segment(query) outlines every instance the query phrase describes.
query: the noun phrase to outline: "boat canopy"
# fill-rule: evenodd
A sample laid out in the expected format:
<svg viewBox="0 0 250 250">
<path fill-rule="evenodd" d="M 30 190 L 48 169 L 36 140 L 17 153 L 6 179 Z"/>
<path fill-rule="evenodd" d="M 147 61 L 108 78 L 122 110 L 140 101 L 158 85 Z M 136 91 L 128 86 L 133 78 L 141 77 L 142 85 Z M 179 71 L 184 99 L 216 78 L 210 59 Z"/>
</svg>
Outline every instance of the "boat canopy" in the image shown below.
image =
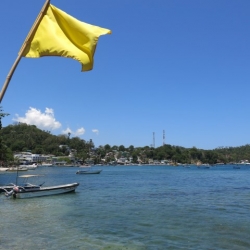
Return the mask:
<svg viewBox="0 0 250 250">
<path fill-rule="evenodd" d="M 37 177 L 44 176 L 42 175 L 22 175 L 18 177 L 22 178 L 26 178 Z"/>
</svg>

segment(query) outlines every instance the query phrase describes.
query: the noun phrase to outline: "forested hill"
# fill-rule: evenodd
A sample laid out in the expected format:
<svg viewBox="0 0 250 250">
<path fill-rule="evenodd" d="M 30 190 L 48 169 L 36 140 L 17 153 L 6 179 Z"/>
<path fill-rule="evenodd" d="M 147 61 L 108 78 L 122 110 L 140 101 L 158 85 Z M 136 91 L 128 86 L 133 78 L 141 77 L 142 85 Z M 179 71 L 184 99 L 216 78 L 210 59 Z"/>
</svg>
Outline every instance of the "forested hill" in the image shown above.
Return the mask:
<svg viewBox="0 0 250 250">
<path fill-rule="evenodd" d="M 148 146 L 136 148 L 132 145 L 127 148 L 122 145 L 111 146 L 107 144 L 103 146 L 100 146 L 94 150 L 94 144 L 91 140 L 87 141 L 83 140 L 78 137 L 74 137 L 70 138 L 70 134 L 66 135 L 60 135 L 56 136 L 47 131 L 40 130 L 34 125 L 29 125 L 22 123 L 17 123 L 3 128 L 0 132 L 2 143 L 9 152 L 28 151 L 38 154 L 52 154 L 56 156 L 64 156 L 68 155 L 68 147 L 77 151 L 77 157 L 84 160 L 90 156 L 95 159 L 95 164 L 105 157 L 107 161 L 111 161 L 120 157 L 133 158 L 133 162 L 136 163 L 140 158 L 141 162 L 147 163 L 149 159 L 158 161 L 165 160 L 181 163 L 210 163 L 208 164 L 222 163 L 239 162 L 242 160 L 248 160 L 250 163 L 250 145 L 248 145 L 237 147 L 222 147 L 211 150 L 196 149 L 195 147 L 191 148 L 186 148 L 179 146 L 165 145 L 157 148 L 153 148 Z M 5 147 L 1 147 L 2 155 Z M 61 145 L 67 145 L 67 147 L 58 147 Z M 111 152 L 116 152 L 116 155 L 109 153 Z"/>
<path fill-rule="evenodd" d="M 59 145 L 66 145 L 79 151 L 80 152 L 89 149 L 89 142 L 86 142 L 78 137 L 70 138 L 70 134 L 68 135 L 61 135 L 57 136 L 53 135 L 48 131 L 44 131 L 39 129 L 34 125 L 28 125 L 24 123 L 17 123 L 19 124 L 12 125 L 2 128 L 1 133 L 3 143 L 13 152 L 24 151 L 28 150 L 35 154 L 52 154 L 57 156 L 60 155 L 65 155 L 66 148 L 60 148 Z"/>
</svg>

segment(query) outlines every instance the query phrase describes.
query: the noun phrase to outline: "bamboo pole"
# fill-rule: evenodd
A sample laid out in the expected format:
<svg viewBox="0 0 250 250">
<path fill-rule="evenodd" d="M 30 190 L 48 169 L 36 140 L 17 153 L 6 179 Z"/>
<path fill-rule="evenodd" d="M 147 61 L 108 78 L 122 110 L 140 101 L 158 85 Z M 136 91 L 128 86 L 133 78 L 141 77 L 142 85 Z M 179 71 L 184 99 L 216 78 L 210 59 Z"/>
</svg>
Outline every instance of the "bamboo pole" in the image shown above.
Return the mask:
<svg viewBox="0 0 250 250">
<path fill-rule="evenodd" d="M 4 84 L 1 91 L 0 96 L 0 103 L 1 103 L 8 86 L 11 79 L 18 64 L 21 59 L 23 53 L 30 41 L 34 32 L 38 27 L 45 13 L 46 13 L 50 3 L 50 0 L 46 0 L 46 1 L 40 12 L 37 17 L 34 23 L 25 40 L 18 54 L 18 56 L 15 61 L 7 76 Z"/>
</svg>

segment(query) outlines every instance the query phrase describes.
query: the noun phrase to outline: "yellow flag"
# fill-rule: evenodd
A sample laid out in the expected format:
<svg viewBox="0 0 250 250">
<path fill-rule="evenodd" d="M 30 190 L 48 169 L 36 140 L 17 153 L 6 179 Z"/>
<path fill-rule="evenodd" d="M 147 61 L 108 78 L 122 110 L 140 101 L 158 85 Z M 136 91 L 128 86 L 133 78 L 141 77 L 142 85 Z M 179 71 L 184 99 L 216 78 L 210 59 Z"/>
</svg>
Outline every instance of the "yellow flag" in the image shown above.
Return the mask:
<svg viewBox="0 0 250 250">
<path fill-rule="evenodd" d="M 78 61 L 82 64 L 82 71 L 90 71 L 93 67 L 93 59 L 99 36 L 107 34 L 112 34 L 110 30 L 82 22 L 71 16 L 61 10 L 50 4 L 38 27 L 32 35 L 31 38 L 21 56 L 35 58 L 46 56 L 60 56 L 74 59 Z"/>
</svg>

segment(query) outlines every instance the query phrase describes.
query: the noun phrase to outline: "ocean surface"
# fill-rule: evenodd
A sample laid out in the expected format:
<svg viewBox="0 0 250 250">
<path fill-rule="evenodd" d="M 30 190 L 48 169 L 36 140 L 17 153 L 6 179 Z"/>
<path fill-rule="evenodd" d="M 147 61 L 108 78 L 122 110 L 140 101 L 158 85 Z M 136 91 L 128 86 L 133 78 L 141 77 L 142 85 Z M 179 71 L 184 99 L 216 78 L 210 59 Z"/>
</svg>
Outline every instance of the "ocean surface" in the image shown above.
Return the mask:
<svg viewBox="0 0 250 250">
<path fill-rule="evenodd" d="M 0 249 L 20 250 L 39 249 L 51 249 L 118 250 L 195 249 L 199 250 L 206 249 L 238 249 L 250 249 L 250 167 L 242 165 L 240 169 L 234 169 L 232 165 L 211 167 L 207 169 L 194 166 L 189 167 L 153 166 L 94 166 L 104 170 L 98 175 L 77 175 L 76 171 L 80 168 L 72 167 L 42 167 L 22 173 L 29 174 L 40 174 L 45 175 L 41 179 L 32 181 L 38 184 L 46 181 L 44 185 L 62 184 L 76 182 L 81 184 L 74 193 L 27 199 L 12 199 L 0 194 Z M 15 181 L 16 173 L 5 173 L 0 175 L 0 185 Z"/>
</svg>

